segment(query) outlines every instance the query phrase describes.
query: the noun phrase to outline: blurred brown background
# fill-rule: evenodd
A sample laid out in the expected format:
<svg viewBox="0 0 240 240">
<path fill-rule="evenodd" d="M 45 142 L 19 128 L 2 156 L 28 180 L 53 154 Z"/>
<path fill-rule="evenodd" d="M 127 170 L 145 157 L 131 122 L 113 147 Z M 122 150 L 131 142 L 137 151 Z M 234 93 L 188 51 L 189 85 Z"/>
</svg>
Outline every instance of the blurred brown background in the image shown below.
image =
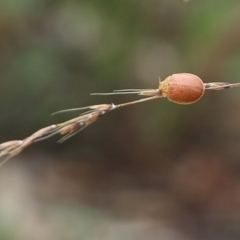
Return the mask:
<svg viewBox="0 0 240 240">
<path fill-rule="evenodd" d="M 0 169 L 0 240 L 7 240 L 59 240 L 136 239 L 191 240 L 240 239 L 240 111 L 239 88 L 222 91 L 207 92 L 202 100 L 192 105 L 182 106 L 161 99 L 117 110 L 105 116 L 75 137 L 62 144 L 56 144 L 57 137 L 33 145 Z M 109 92 L 115 89 L 140 88 L 157 88 L 159 75 L 162 79 L 176 72 L 189 72 L 200 76 L 204 82 L 223 81 L 235 83 L 240 81 L 240 0 L 219 1 L 215 0 L 137 0 L 88 0 L 0 0 L 0 107 L 1 111 L 0 142 L 24 138 L 40 128 L 69 119 L 79 113 L 70 113 L 50 117 L 51 113 L 61 109 L 104 103 L 120 103 L 139 98 L 132 96 L 88 96 L 92 92 Z"/>
</svg>

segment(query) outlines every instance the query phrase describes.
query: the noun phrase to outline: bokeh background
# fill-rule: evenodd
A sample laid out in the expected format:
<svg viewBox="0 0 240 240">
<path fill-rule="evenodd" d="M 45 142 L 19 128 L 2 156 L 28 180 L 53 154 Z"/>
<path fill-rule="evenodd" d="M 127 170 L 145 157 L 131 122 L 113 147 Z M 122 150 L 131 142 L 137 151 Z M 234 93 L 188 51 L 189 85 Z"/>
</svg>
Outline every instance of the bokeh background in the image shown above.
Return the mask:
<svg viewBox="0 0 240 240">
<path fill-rule="evenodd" d="M 196 104 L 184 106 L 175 104 L 162 99 L 131 106 L 111 112 L 75 137 L 61 144 L 57 144 L 57 137 L 35 144 L 0 168 L 0 240 L 78 240 L 156 239 L 171 240 L 211 240 L 240 239 L 240 96 L 238 88 L 223 91 L 210 91 Z M 176 72 L 189 72 L 200 76 L 204 82 L 223 81 L 235 83 L 240 81 L 240 4 L 239 0 L 220 1 L 216 0 L 87 0 L 0 0 L 0 7 L 0 124 L 0 141 L 22 139 L 43 127 L 66 120 L 79 114 L 76 112 L 50 116 L 52 112 L 62 109 L 104 103 L 121 103 L 140 98 L 136 96 L 88 96 L 92 92 L 110 92 L 114 89 L 141 88 L 157 88 L 159 75 L 162 79 Z"/>
</svg>

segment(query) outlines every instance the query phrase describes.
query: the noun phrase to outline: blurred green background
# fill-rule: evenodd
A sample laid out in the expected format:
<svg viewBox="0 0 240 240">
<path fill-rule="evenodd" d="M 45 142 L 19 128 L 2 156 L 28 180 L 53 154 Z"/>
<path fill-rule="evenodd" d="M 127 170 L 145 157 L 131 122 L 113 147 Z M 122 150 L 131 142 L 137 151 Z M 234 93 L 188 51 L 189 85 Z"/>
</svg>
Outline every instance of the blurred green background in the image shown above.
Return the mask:
<svg viewBox="0 0 240 240">
<path fill-rule="evenodd" d="M 14 239 L 18 240 L 37 239 L 51 240 L 68 239 L 110 239 L 167 239 L 171 240 L 186 239 L 223 240 L 240 238 L 240 150 L 240 104 L 239 89 L 207 92 L 200 101 L 192 105 L 181 106 L 162 99 L 123 108 L 108 114 L 78 135 L 62 144 L 56 144 L 57 137 L 33 145 L 0 169 L 0 240 Z M 188 72 L 198 75 L 205 82 L 221 81 L 234 83 L 240 81 L 240 0 L 219 1 L 215 0 L 137 0 L 91 0 L 0 0 L 0 76 L 1 142 L 25 138 L 40 128 L 78 116 L 77 112 L 58 115 L 51 117 L 50 113 L 63 109 L 103 103 L 122 103 L 139 98 L 135 96 L 88 96 L 92 92 L 110 92 L 115 89 L 142 88 L 157 88 L 159 75 L 162 80 L 173 73 Z"/>
</svg>

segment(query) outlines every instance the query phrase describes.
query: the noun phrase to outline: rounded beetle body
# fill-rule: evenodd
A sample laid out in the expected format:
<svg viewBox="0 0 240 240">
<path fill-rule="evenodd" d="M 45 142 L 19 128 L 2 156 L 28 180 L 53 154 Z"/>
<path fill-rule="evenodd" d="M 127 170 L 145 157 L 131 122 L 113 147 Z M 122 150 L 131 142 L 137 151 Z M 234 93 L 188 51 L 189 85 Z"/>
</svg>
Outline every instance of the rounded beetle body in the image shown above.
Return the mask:
<svg viewBox="0 0 240 240">
<path fill-rule="evenodd" d="M 177 74 L 174 74 L 166 78 L 164 81 L 160 82 L 159 87 L 160 92 L 161 91 L 162 95 L 168 98 L 168 100 L 179 104 L 189 104 L 193 103 L 197 101 L 203 96 L 205 88 L 203 83 L 201 79 L 197 76 L 192 74 L 186 73 L 181 73 Z"/>
</svg>

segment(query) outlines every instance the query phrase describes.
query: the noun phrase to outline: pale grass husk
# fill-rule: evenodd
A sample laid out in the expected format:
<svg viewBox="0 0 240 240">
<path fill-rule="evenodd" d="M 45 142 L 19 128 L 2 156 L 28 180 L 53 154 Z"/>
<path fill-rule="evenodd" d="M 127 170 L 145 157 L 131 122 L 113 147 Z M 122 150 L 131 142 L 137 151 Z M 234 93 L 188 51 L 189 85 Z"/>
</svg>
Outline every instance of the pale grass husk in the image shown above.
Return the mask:
<svg viewBox="0 0 240 240">
<path fill-rule="evenodd" d="M 80 108 L 76 108 L 63 110 L 53 113 L 54 114 L 62 113 L 71 111 L 84 110 L 88 111 L 84 112 L 77 117 L 62 123 L 50 125 L 50 126 L 42 128 L 23 140 L 14 140 L 5 142 L 0 145 L 0 158 L 3 158 L 2 162 L 0 162 L 0 167 L 10 159 L 15 156 L 21 152 L 27 147 L 36 142 L 44 140 L 58 134 L 63 135 L 63 137 L 57 142 L 62 142 L 66 140 L 81 131 L 88 126 L 94 122 L 107 112 L 116 109 L 120 107 L 124 107 L 130 105 L 151 100 L 158 98 L 167 97 L 167 93 L 163 93 L 161 87 L 162 81 L 159 88 L 155 89 L 134 89 L 116 90 L 112 93 L 92 94 L 95 95 L 104 95 L 127 94 L 136 94 L 149 97 L 134 101 L 116 105 L 112 104 L 102 104 L 89 106 Z M 228 88 L 239 87 L 240 83 L 234 83 L 234 84 L 222 82 L 214 82 L 210 83 L 203 83 L 203 90 L 223 90 Z M 171 76 L 165 79 L 168 80 Z M 180 76 L 185 74 L 179 74 Z"/>
</svg>

